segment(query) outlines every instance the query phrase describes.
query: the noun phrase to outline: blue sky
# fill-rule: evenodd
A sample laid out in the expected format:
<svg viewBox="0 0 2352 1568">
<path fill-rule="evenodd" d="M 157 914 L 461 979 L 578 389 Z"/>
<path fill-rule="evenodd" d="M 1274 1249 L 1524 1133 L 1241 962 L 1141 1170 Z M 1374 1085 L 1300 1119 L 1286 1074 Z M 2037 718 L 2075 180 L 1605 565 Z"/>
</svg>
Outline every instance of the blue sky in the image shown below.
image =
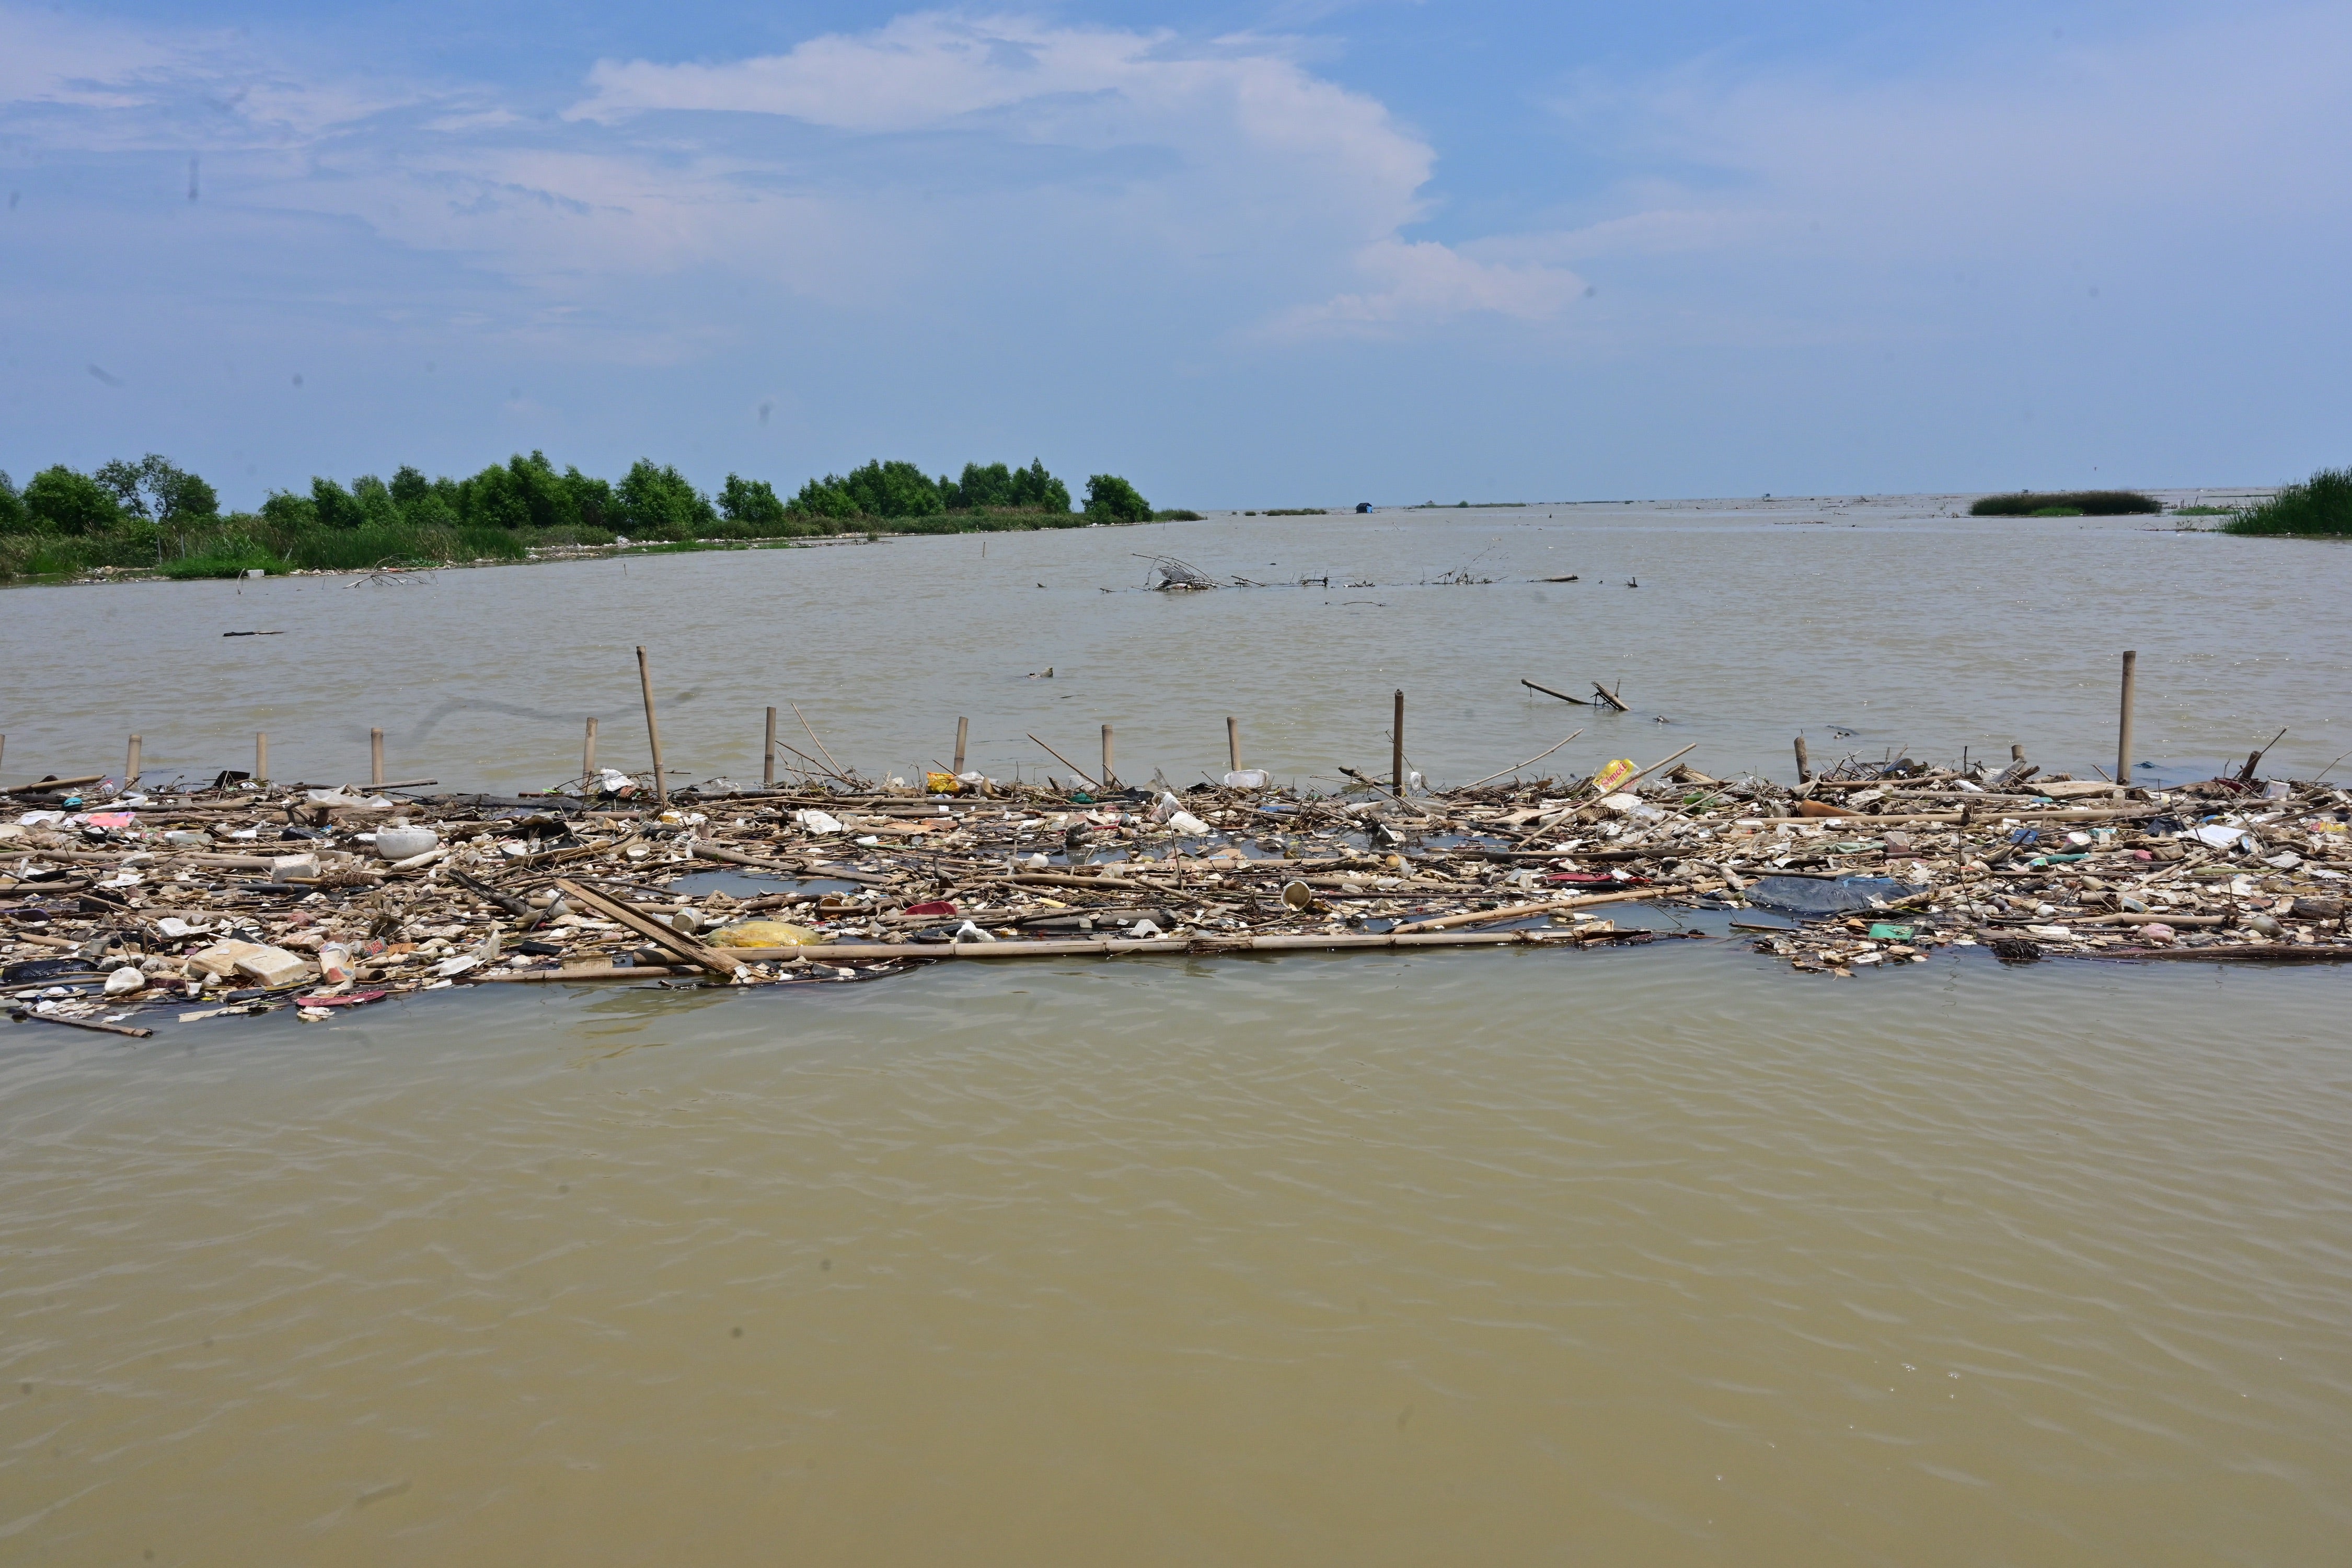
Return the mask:
<svg viewBox="0 0 2352 1568">
<path fill-rule="evenodd" d="M 933 10 L 853 5 L 22 5 L 0 2 L 0 468 L 160 451 L 208 475 L 236 505 L 325 472 L 467 471 L 525 448 L 605 473 L 648 455 L 713 486 L 731 469 L 782 484 L 883 455 L 947 470 L 975 458 L 1128 474 L 1159 504 L 1207 506 L 2274 482 L 2352 458 L 2346 286 L 2352 10 L 2342 5 L 1100 5 Z"/>
</svg>

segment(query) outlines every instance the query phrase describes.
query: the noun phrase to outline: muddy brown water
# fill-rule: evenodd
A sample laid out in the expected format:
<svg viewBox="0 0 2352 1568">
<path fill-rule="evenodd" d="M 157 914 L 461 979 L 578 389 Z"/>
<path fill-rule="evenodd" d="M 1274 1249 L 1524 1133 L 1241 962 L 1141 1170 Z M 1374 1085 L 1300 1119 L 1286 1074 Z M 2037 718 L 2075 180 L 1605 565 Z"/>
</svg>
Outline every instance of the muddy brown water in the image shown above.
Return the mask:
<svg viewBox="0 0 2352 1568">
<path fill-rule="evenodd" d="M 2306 1563 L 2333 1559 L 2352 1526 L 2352 1049 L 2336 973 L 1996 963 L 1954 950 L 1900 973 L 1810 980 L 1719 940 L 1619 952 L 947 965 L 894 983 L 752 994 L 502 988 L 410 998 L 328 1024 L 214 1021 L 124 1043 L 0 1025 L 0 1556 L 10 1562 Z M 836 754 L 871 769 L 919 767 L 971 713 L 982 766 L 1034 771 L 1028 729 L 1084 761 L 1108 719 L 1126 773 L 1222 770 L 1225 713 L 1242 717 L 1246 761 L 1305 781 L 1385 760 L 1388 691 L 1405 686 L 1414 763 L 1439 781 L 1478 776 L 1589 725 L 1564 762 L 1694 752 L 1709 770 L 1781 769 L 1790 733 L 1940 758 L 2011 742 L 2078 773 L 2112 754 L 2115 653 L 2140 650 L 2142 755 L 2188 772 L 2291 728 L 2281 766 L 2308 775 L 2343 748 L 2345 552 L 2088 522 L 1984 523 L 1928 517 L 1928 503 L 1780 504 L 1251 521 L 945 541 L 438 574 L 400 588 L 301 582 L 52 590 L 0 595 L 10 778 L 118 765 L 121 733 L 142 731 L 150 773 L 234 766 L 264 727 L 280 775 L 363 777 L 369 725 L 391 731 L 394 775 L 532 788 L 576 767 L 578 719 L 598 712 L 606 760 L 633 765 L 634 643 L 655 652 L 673 765 L 756 777 L 761 707 L 797 700 Z M 1131 550 L 1167 550 L 1222 574 L 1381 584 L 1147 597 Z M 1519 675 L 1570 689 L 1622 676 L 1633 715 L 1610 720 L 1524 694 Z M 1579 573 L 1579 584 L 1419 585 L 1456 568 L 1507 579 Z"/>
</svg>

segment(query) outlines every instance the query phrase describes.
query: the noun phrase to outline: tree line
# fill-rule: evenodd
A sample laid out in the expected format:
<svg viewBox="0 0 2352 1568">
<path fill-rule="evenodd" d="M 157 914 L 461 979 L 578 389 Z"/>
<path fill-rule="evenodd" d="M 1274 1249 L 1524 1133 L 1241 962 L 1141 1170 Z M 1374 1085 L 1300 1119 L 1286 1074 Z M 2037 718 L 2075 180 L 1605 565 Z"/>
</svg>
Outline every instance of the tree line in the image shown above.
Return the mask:
<svg viewBox="0 0 2352 1568">
<path fill-rule="evenodd" d="M 791 498 L 780 497 L 769 481 L 730 474 L 715 494 L 706 495 L 672 467 L 639 459 L 616 481 L 555 466 L 539 450 L 465 478 L 432 477 L 404 465 L 391 478 L 312 479 L 307 490 L 271 490 L 256 512 L 223 512 L 213 486 L 159 455 L 106 463 L 85 474 L 60 464 L 37 472 L 20 488 L 0 470 L 0 577 L 140 566 L 194 576 L 306 566 L 360 567 L 388 559 L 521 558 L 532 545 L 792 538 L 856 531 L 921 532 L 1140 522 L 1158 515 L 1130 482 L 1112 474 L 1089 477 L 1082 507 L 1039 459 L 1025 468 L 966 463 L 960 476 L 930 478 L 911 462 L 881 460 L 805 482 Z"/>
</svg>

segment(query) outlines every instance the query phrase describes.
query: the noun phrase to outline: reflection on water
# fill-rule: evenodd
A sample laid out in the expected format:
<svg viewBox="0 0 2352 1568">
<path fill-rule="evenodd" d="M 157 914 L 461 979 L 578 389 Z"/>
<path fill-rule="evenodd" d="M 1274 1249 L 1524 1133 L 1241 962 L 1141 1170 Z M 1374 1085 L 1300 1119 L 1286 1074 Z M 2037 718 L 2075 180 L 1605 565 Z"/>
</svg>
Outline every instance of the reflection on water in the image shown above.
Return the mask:
<svg viewBox="0 0 2352 1568">
<path fill-rule="evenodd" d="M 894 983 L 761 993 L 504 986 L 401 999 L 334 1019 L 172 1026 L 137 1043 L 0 1024 L 0 1542 L 9 1562 L 1034 1562 L 2312 1563 L 2340 1554 L 2352 1441 L 2352 1080 L 2339 974 L 1993 963 L 1953 950 L 1902 974 L 1804 980 L 1720 939 L 1618 951 L 942 965 Z M 863 759 L 987 692 L 1024 728 L 1076 700 L 971 668 L 1043 668 L 1024 637 L 1093 644 L 1111 681 L 1203 730 L 1159 761 L 1220 763 L 1226 708 L 1293 715 L 1244 734 L 1297 759 L 1360 760 L 1342 695 L 1370 680 L 1482 683 L 1427 743 L 1469 766 L 1541 722 L 1485 689 L 1542 658 L 1579 671 L 1606 652 L 1711 744 L 1776 763 L 1790 706 L 1916 702 L 1932 721 L 1882 743 L 1950 747 L 1997 721 L 2053 755 L 2074 710 L 2106 724 L 2108 646 L 2129 635 L 2172 755 L 2299 704 L 2322 733 L 2340 647 L 2272 648 L 2324 623 L 2257 615 L 2225 658 L 2193 623 L 2210 576 L 2119 610 L 2128 562 L 2214 543 L 2090 529 L 2054 536 L 2033 593 L 2074 605 L 2044 650 L 1986 646 L 2030 596 L 1996 571 L 1933 592 L 1904 577 L 1907 535 L 1678 520 L 1577 544 L 1639 566 L 1644 596 L 1688 573 L 1795 593 L 1772 553 L 1804 550 L 1822 609 L 1716 598 L 1711 637 L 1499 617 L 1475 658 L 1361 626 L 1315 636 L 1244 594 L 1084 601 L 1055 628 L 943 549 L 782 557 L 631 563 L 706 583 L 680 616 L 757 574 L 895 572 L 902 612 L 865 624 L 857 681 L 829 667 L 845 633 L 746 679 L 771 637 L 681 622 L 677 679 L 744 705 L 820 689 Z M 270 722 L 322 735 L 446 682 L 598 680 L 610 651 L 545 640 L 535 604 L 478 632 L 539 651 L 508 676 L 426 626 L 374 676 L 294 665 Z M 603 567 L 444 576 L 399 609 L 523 580 L 561 598 Z M 1133 545 L 1107 531 L 1013 543 L 1027 575 Z M 102 670 L 63 688 L 49 742 L 97 744 Z M 2291 612 L 2334 556 L 2282 587 L 2208 554 L 2228 594 Z M 462 752 L 510 784 L 539 778 L 520 728 Z M 1432 524 L 1423 552 L 1381 574 L 1427 576 L 1456 563 Z M 1855 585 L 1884 622 L 1867 680 Z M 1969 690 L 1935 674 L 1937 658 L 1995 671 Z M 1906 614 L 1959 623 L 1922 652 Z M 1234 530 L 1169 548 L 1208 565 Z M 252 714 L 176 710 L 230 737 Z M 2235 715 L 2185 699 L 2236 683 Z"/>
</svg>

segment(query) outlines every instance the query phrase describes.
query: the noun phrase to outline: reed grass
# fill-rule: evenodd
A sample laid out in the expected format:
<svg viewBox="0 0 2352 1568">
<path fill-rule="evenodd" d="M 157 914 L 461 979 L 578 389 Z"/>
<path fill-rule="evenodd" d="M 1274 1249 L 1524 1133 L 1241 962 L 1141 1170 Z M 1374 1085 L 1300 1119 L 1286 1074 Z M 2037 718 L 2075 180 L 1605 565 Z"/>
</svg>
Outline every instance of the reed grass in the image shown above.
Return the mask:
<svg viewBox="0 0 2352 1568">
<path fill-rule="evenodd" d="M 2317 470 L 2307 481 L 2285 487 L 2270 499 L 2237 512 L 2221 531 L 2242 535 L 2322 537 L 2352 537 L 2352 468 Z"/>
<path fill-rule="evenodd" d="M 2086 490 L 2067 492 L 2017 492 L 1982 497 L 1971 505 L 1970 515 L 2022 517 L 2089 515 L 2106 516 L 2156 513 L 2162 510 L 2157 500 L 2137 492 L 2116 490 Z"/>
</svg>

